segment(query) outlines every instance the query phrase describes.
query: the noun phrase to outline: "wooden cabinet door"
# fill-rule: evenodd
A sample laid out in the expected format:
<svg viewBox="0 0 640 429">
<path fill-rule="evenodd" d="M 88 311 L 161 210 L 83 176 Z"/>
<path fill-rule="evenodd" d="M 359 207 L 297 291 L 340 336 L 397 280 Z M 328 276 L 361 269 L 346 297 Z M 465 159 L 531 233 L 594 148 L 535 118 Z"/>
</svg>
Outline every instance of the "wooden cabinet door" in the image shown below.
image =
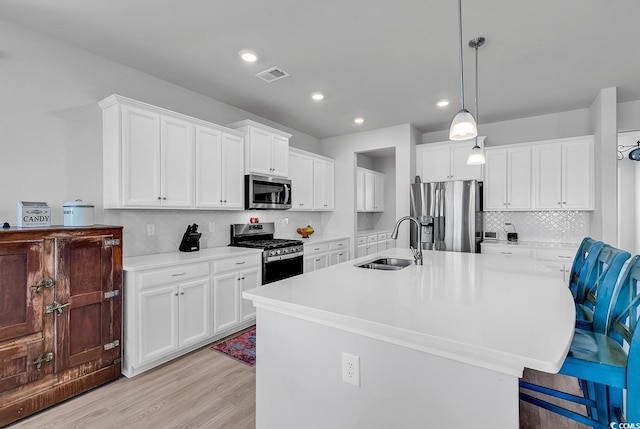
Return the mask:
<svg viewBox="0 0 640 429">
<path fill-rule="evenodd" d="M 271 170 L 270 174 L 275 176 L 288 177 L 289 173 L 289 167 L 288 163 L 289 159 L 288 155 L 289 153 L 289 141 L 288 139 L 278 135 L 273 135 L 271 142 Z"/>
<path fill-rule="evenodd" d="M 484 195 L 484 210 L 495 210 L 502 211 L 507 209 L 507 149 L 495 149 L 493 150 L 487 150 L 485 154 L 486 160 L 485 168 Z"/>
<path fill-rule="evenodd" d="M 222 137 L 219 131 L 197 126 L 195 133 L 195 204 L 196 208 L 221 208 L 223 201 L 221 193 L 222 188 L 221 179 L 221 151 Z M 238 173 L 242 174 L 242 166 Z"/>
<path fill-rule="evenodd" d="M 153 360 L 169 354 L 178 349 L 178 294 L 176 285 L 169 286 L 140 292 L 138 296 L 138 337 L 139 343 L 138 362 L 139 366 Z"/>
<path fill-rule="evenodd" d="M 419 169 L 422 182 L 435 182 L 451 180 L 450 165 L 450 145 L 434 145 L 433 147 L 425 148 L 420 148 L 421 157 L 418 160 L 421 164 Z"/>
<path fill-rule="evenodd" d="M 53 362 L 43 363 L 39 369 L 33 362 L 48 352 L 53 352 L 53 342 L 46 341 L 45 337 L 53 338 L 53 332 L 44 333 L 43 318 L 43 295 L 52 296 L 52 290 L 32 287 L 44 279 L 43 252 L 43 241 L 25 241 L 4 243 L 0 244 L 0 393 L 40 379 L 52 372 Z"/>
<path fill-rule="evenodd" d="M 559 143 L 552 143 L 537 146 L 533 148 L 534 156 L 534 173 L 535 187 L 534 191 L 535 199 L 535 209 L 546 209 L 557 210 L 562 208 L 562 145 Z"/>
<path fill-rule="evenodd" d="M 577 140 L 573 142 L 564 142 L 562 148 L 562 171 L 563 175 L 562 180 L 562 208 L 570 210 L 593 210 L 593 146 L 592 141 Z"/>
<path fill-rule="evenodd" d="M 122 206 L 127 207 L 152 207 L 161 205 L 160 172 L 160 115 L 128 106 L 122 106 L 122 182 L 123 186 L 122 193 Z"/>
<path fill-rule="evenodd" d="M 228 273 L 214 276 L 214 333 L 221 332 L 238 324 L 240 320 L 239 311 L 239 278 L 242 276 L 237 272 Z"/>
<path fill-rule="evenodd" d="M 211 324 L 210 318 L 211 314 L 211 289 L 209 277 L 182 284 L 178 287 L 179 299 L 179 306 L 178 310 L 179 318 L 179 347 L 186 346 L 203 340 L 210 336 Z"/>
<path fill-rule="evenodd" d="M 242 292 L 259 287 L 261 284 L 261 267 L 258 266 L 254 268 L 245 270 L 240 273 L 241 282 L 240 285 L 240 323 L 256 318 L 256 311 L 253 301 L 242 298 Z"/>
<path fill-rule="evenodd" d="M 292 210 L 312 210 L 314 203 L 314 163 L 313 159 L 307 156 L 292 152 L 290 152 L 289 157 L 290 159 L 289 164 L 292 192 Z"/>
<path fill-rule="evenodd" d="M 531 183 L 531 150 L 528 146 L 521 148 L 513 148 L 508 150 L 507 155 L 507 210 L 527 210 L 532 208 Z"/>
<path fill-rule="evenodd" d="M 187 208 L 193 207 L 193 153 L 194 149 L 193 126 L 187 122 L 173 118 L 161 116 L 161 166 L 160 170 L 161 176 L 161 206 Z"/>
<path fill-rule="evenodd" d="M 248 143 L 249 149 L 247 154 L 249 171 L 247 173 L 251 172 L 257 174 L 271 175 L 271 133 L 263 130 L 252 127 L 249 128 Z"/>
<path fill-rule="evenodd" d="M 56 371 L 81 366 L 87 370 L 95 370 L 112 364 L 114 360 L 120 358 L 120 340 L 121 288 L 122 280 L 120 271 L 116 269 L 114 262 L 114 252 L 121 252 L 108 243 L 112 236 L 101 236 L 55 239 L 56 269 L 55 279 L 56 285 L 55 300 L 62 308 L 51 315 L 55 320 L 57 337 L 56 342 L 57 353 L 56 360 Z"/>
</svg>

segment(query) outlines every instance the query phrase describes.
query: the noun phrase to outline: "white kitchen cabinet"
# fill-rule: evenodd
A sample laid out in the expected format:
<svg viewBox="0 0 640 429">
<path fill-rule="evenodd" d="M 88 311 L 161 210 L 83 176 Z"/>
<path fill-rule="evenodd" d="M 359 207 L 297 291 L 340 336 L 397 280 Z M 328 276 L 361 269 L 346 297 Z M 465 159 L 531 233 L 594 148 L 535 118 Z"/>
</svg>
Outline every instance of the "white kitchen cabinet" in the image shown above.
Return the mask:
<svg viewBox="0 0 640 429">
<path fill-rule="evenodd" d="M 200 126 L 195 127 L 195 176 L 196 190 L 195 207 L 225 210 L 233 209 L 241 211 L 244 207 L 244 176 L 243 172 L 244 164 L 244 138 L 240 136 L 223 132 L 219 130 Z"/>
<path fill-rule="evenodd" d="M 391 239 L 391 232 L 383 231 L 378 232 L 362 233 L 358 233 L 356 244 L 356 257 L 359 257 L 379 252 L 391 248 L 395 247 L 395 240 Z"/>
<path fill-rule="evenodd" d="M 358 211 L 365 212 L 380 212 L 384 211 L 384 174 L 363 168 L 359 167 L 358 166 L 356 180 L 357 207 Z"/>
<path fill-rule="evenodd" d="M 333 241 L 329 243 L 329 266 L 344 262 L 350 259 L 349 240 L 347 239 L 341 240 Z"/>
<path fill-rule="evenodd" d="M 242 193 L 243 189 L 243 154 L 236 145 L 244 139 L 244 133 L 117 95 L 112 95 L 99 103 L 103 110 L 103 195 L 105 208 L 230 209 L 243 209 Z M 228 202 L 220 206 L 220 200 Z"/>
<path fill-rule="evenodd" d="M 531 159 L 531 148 L 527 146 L 508 148 L 489 148 L 485 150 L 486 161 L 484 175 L 484 209 L 488 211 L 492 210 L 501 211 L 530 210 L 532 206 Z"/>
<path fill-rule="evenodd" d="M 214 261 L 213 292 L 214 321 L 213 326 L 214 334 L 227 331 L 255 318 L 255 310 L 251 304 L 242 298 L 242 291 L 255 288 L 261 285 L 261 266 L 260 255 L 248 255 L 248 256 L 229 258 Z"/>
<path fill-rule="evenodd" d="M 312 210 L 314 205 L 314 161 L 312 157 L 297 152 L 289 151 L 289 165 L 292 193 L 292 205 L 291 210 Z"/>
<path fill-rule="evenodd" d="M 564 283 L 568 286 L 570 281 L 570 273 L 577 250 L 573 248 L 559 248 L 557 249 L 534 249 L 533 254 L 534 258 L 540 261 L 541 264 L 548 268 L 560 278 L 562 279 Z"/>
<path fill-rule="evenodd" d="M 138 312 L 139 340 L 139 358 L 137 363 L 142 365 L 153 360 L 164 356 L 178 350 L 178 302 L 176 298 L 176 288 L 173 284 L 165 287 L 142 292 L 138 295 L 139 308 Z"/>
<path fill-rule="evenodd" d="M 310 243 L 304 243 L 303 273 L 306 273 L 327 267 L 350 259 L 349 244 L 349 239 L 326 239 L 320 242 Z"/>
<path fill-rule="evenodd" d="M 547 210 L 594 210 L 594 141 L 592 136 L 579 137 L 555 140 L 537 144 L 533 148 L 534 182 L 534 209 Z"/>
<path fill-rule="evenodd" d="M 227 125 L 230 128 L 239 130 L 245 132 L 245 174 L 259 174 L 271 176 L 289 177 L 289 142 L 290 134 L 250 120 L 245 120 Z"/>
<path fill-rule="evenodd" d="M 321 159 L 314 159 L 313 164 L 314 202 L 313 206 L 315 210 L 334 210 L 334 162 L 332 161 Z"/>
<path fill-rule="evenodd" d="M 418 145 L 416 148 L 416 175 L 420 176 L 422 182 L 435 182 L 457 180 L 483 180 L 483 165 L 467 165 L 467 159 L 472 147 L 475 145 L 475 139 L 458 142 L 441 142 Z M 485 137 L 482 136 L 478 138 L 478 145 L 483 148 Z"/>
</svg>

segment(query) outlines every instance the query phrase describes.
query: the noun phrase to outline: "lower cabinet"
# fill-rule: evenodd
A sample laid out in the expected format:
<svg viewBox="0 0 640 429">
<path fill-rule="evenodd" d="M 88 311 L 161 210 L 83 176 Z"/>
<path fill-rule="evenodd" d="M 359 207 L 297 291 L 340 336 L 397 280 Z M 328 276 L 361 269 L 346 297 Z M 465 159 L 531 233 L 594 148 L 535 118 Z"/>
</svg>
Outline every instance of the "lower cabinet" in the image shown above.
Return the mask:
<svg viewBox="0 0 640 429">
<path fill-rule="evenodd" d="M 370 233 L 357 236 L 356 253 L 356 257 L 361 257 L 395 247 L 395 241 L 391 237 L 391 232 L 378 232 L 374 233 Z"/>
<path fill-rule="evenodd" d="M 122 296 L 122 227 L 95 226 L 75 229 L 61 227 L 0 230 L 0 426 L 4 426 L 119 377 L 120 373 Z"/>
<path fill-rule="evenodd" d="M 252 302 L 242 299 L 242 291 L 261 286 L 261 254 L 255 252 L 241 255 L 205 258 L 192 263 L 173 262 L 147 269 L 137 269 L 136 258 L 141 266 L 153 259 L 153 255 L 133 258 L 130 266 L 125 268 L 125 302 L 124 359 L 122 373 L 129 378 L 253 324 L 255 320 L 255 311 Z"/>
<path fill-rule="evenodd" d="M 306 243 L 304 246 L 303 272 L 307 273 L 346 261 L 350 259 L 349 243 L 349 239 L 338 239 L 310 244 Z"/>
</svg>

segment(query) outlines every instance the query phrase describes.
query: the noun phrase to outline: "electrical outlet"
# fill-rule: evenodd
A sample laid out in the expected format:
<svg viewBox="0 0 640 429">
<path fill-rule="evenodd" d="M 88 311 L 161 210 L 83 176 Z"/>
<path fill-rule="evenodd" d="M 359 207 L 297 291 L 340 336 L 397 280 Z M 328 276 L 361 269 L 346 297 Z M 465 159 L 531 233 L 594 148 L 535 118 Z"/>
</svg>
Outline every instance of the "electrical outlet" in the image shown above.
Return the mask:
<svg viewBox="0 0 640 429">
<path fill-rule="evenodd" d="M 209 223 L 209 233 L 215 233 L 215 222 L 211 221 Z"/>
<path fill-rule="evenodd" d="M 360 387 L 360 376 L 359 357 L 348 353 L 342 352 L 342 381 L 346 383 L 351 384 L 357 387 Z"/>
<path fill-rule="evenodd" d="M 154 236 L 155 234 L 155 224 L 148 224 L 146 225 L 147 231 L 147 236 Z"/>
</svg>

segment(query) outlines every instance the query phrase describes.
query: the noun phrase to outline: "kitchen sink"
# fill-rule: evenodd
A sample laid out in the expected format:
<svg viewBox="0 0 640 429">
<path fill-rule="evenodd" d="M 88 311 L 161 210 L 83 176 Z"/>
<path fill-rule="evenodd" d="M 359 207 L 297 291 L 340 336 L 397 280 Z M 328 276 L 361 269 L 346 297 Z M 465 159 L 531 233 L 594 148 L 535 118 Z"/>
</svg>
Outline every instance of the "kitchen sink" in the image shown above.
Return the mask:
<svg viewBox="0 0 640 429">
<path fill-rule="evenodd" d="M 378 270 L 400 270 L 410 265 L 415 264 L 413 260 L 404 259 L 396 258 L 380 258 L 373 261 L 371 261 L 355 266 L 362 268 Z"/>
</svg>

